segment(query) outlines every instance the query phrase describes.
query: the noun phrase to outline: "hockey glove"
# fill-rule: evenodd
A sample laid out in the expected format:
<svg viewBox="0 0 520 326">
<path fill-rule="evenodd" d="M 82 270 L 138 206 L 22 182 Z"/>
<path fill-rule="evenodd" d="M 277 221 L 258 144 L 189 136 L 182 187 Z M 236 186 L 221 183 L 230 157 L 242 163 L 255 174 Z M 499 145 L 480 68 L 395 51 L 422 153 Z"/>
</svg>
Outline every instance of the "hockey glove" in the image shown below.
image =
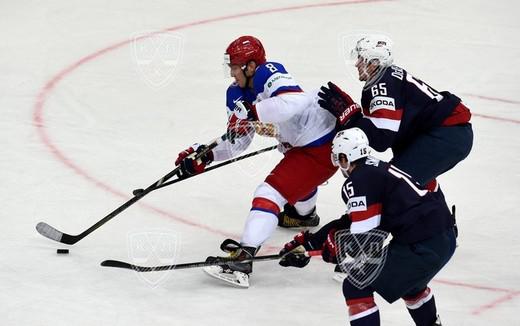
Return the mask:
<svg viewBox="0 0 520 326">
<path fill-rule="evenodd" d="M 311 250 L 312 248 L 310 241 L 312 234 L 307 231 L 302 231 L 295 236 L 293 240 L 285 244 L 283 248 L 278 255 L 283 256 L 279 262 L 279 264 L 284 267 L 288 267 L 291 266 L 301 268 L 306 266 L 310 262 L 310 257 L 304 255 L 307 250 Z"/>
<path fill-rule="evenodd" d="M 179 178 L 185 177 L 197 174 L 202 173 L 207 165 L 213 161 L 213 155 L 212 150 L 208 152 L 201 157 L 197 159 L 194 158 L 199 154 L 204 151 L 207 146 L 205 145 L 194 144 L 187 149 L 179 153 L 175 163 L 180 168 L 177 174 Z"/>
<path fill-rule="evenodd" d="M 325 262 L 327 262 L 337 264 L 337 251 L 336 253 L 337 248 L 335 240 L 335 235 L 336 229 L 331 229 L 328 234 L 326 239 L 323 245 L 322 252 L 322 257 Z"/>
<path fill-rule="evenodd" d="M 256 121 L 259 119 L 258 118 L 255 105 L 248 103 L 250 102 L 242 101 L 238 101 L 235 103 L 235 107 L 233 111 L 235 115 L 236 115 L 238 119 L 252 121 Z"/>
<path fill-rule="evenodd" d="M 244 101 L 238 101 L 233 111 L 233 115 L 229 118 L 227 128 L 227 139 L 232 143 L 234 143 L 236 139 L 244 136 L 248 134 L 253 131 L 253 126 L 249 121 L 257 121 L 256 111 L 254 105 Z"/>
<path fill-rule="evenodd" d="M 328 82 L 328 88 L 324 86 L 320 87 L 321 92 L 317 93 L 321 100 L 318 100 L 318 104 L 324 109 L 328 111 L 336 117 L 339 124 L 342 125 L 346 124 L 347 122 L 355 116 L 361 114 L 361 109 L 360 105 L 354 102 L 350 96 L 339 88 L 338 86 L 331 82 Z"/>
</svg>

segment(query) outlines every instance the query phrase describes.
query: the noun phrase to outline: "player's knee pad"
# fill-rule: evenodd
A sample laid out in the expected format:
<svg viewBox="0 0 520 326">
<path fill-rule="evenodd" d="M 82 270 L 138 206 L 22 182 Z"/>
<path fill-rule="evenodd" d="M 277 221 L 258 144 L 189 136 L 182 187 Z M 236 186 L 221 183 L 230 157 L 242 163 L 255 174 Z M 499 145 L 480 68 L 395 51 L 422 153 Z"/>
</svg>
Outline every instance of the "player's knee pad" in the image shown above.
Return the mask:
<svg viewBox="0 0 520 326">
<path fill-rule="evenodd" d="M 277 215 L 280 211 L 287 201 L 277 190 L 267 183 L 264 182 L 258 186 L 255 192 L 253 201 L 252 205 L 252 209 L 261 210 L 271 212 Z"/>
</svg>

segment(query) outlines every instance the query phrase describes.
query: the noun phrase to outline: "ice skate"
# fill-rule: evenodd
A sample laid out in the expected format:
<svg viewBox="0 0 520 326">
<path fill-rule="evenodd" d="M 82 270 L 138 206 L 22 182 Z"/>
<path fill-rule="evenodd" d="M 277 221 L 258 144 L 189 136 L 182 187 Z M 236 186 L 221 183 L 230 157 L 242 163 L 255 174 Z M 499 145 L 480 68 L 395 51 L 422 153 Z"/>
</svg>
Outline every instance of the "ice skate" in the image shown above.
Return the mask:
<svg viewBox="0 0 520 326">
<path fill-rule="evenodd" d="M 225 282 L 233 286 L 241 288 L 249 288 L 249 277 L 252 272 L 252 262 L 239 262 L 237 261 L 253 258 L 258 248 L 250 247 L 242 247 L 235 241 L 228 239 L 221 244 L 221 249 L 230 254 L 228 257 L 215 257 L 211 256 L 207 258 L 208 263 L 212 261 L 219 262 L 229 260 L 234 260 L 224 264 L 212 266 L 203 268 L 204 272 L 210 276 Z"/>
</svg>

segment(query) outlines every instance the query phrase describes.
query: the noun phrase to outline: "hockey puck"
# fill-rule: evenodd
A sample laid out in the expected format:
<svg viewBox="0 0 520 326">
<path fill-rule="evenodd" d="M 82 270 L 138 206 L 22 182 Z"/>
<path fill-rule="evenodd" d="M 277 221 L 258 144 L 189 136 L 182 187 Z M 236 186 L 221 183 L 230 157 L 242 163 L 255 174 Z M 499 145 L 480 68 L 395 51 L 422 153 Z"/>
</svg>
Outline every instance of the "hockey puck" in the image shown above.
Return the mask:
<svg viewBox="0 0 520 326">
<path fill-rule="evenodd" d="M 69 249 L 57 249 L 57 254 L 67 254 L 69 253 Z"/>
<path fill-rule="evenodd" d="M 144 192 L 144 189 L 134 189 L 136 190 L 132 190 L 134 191 L 132 192 L 134 196 L 136 196 Z"/>
</svg>

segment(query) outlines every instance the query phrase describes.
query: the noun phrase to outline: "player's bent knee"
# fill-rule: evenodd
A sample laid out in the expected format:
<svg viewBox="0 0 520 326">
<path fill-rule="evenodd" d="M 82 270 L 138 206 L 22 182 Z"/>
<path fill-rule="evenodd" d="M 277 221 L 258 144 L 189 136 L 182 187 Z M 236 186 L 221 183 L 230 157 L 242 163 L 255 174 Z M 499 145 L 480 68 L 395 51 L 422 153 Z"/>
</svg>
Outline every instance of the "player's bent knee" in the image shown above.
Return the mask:
<svg viewBox="0 0 520 326">
<path fill-rule="evenodd" d="M 253 200 L 251 210 L 255 210 L 262 211 L 274 214 L 276 217 L 280 212 L 280 208 L 277 203 L 274 202 L 268 199 L 261 197 L 255 197 Z"/>
<path fill-rule="evenodd" d="M 258 205 L 262 206 L 266 205 L 271 208 L 273 208 L 272 203 L 274 203 L 277 207 L 277 211 L 280 212 L 281 208 L 283 208 L 287 201 L 280 193 L 280 192 L 266 182 L 264 182 L 258 186 L 254 193 L 253 206 Z"/>
<path fill-rule="evenodd" d="M 357 288 L 357 287 L 350 283 L 348 279 L 343 280 L 343 293 L 346 300 L 354 299 L 373 296 L 374 291 L 372 287 L 368 286 L 362 289 Z"/>
</svg>

